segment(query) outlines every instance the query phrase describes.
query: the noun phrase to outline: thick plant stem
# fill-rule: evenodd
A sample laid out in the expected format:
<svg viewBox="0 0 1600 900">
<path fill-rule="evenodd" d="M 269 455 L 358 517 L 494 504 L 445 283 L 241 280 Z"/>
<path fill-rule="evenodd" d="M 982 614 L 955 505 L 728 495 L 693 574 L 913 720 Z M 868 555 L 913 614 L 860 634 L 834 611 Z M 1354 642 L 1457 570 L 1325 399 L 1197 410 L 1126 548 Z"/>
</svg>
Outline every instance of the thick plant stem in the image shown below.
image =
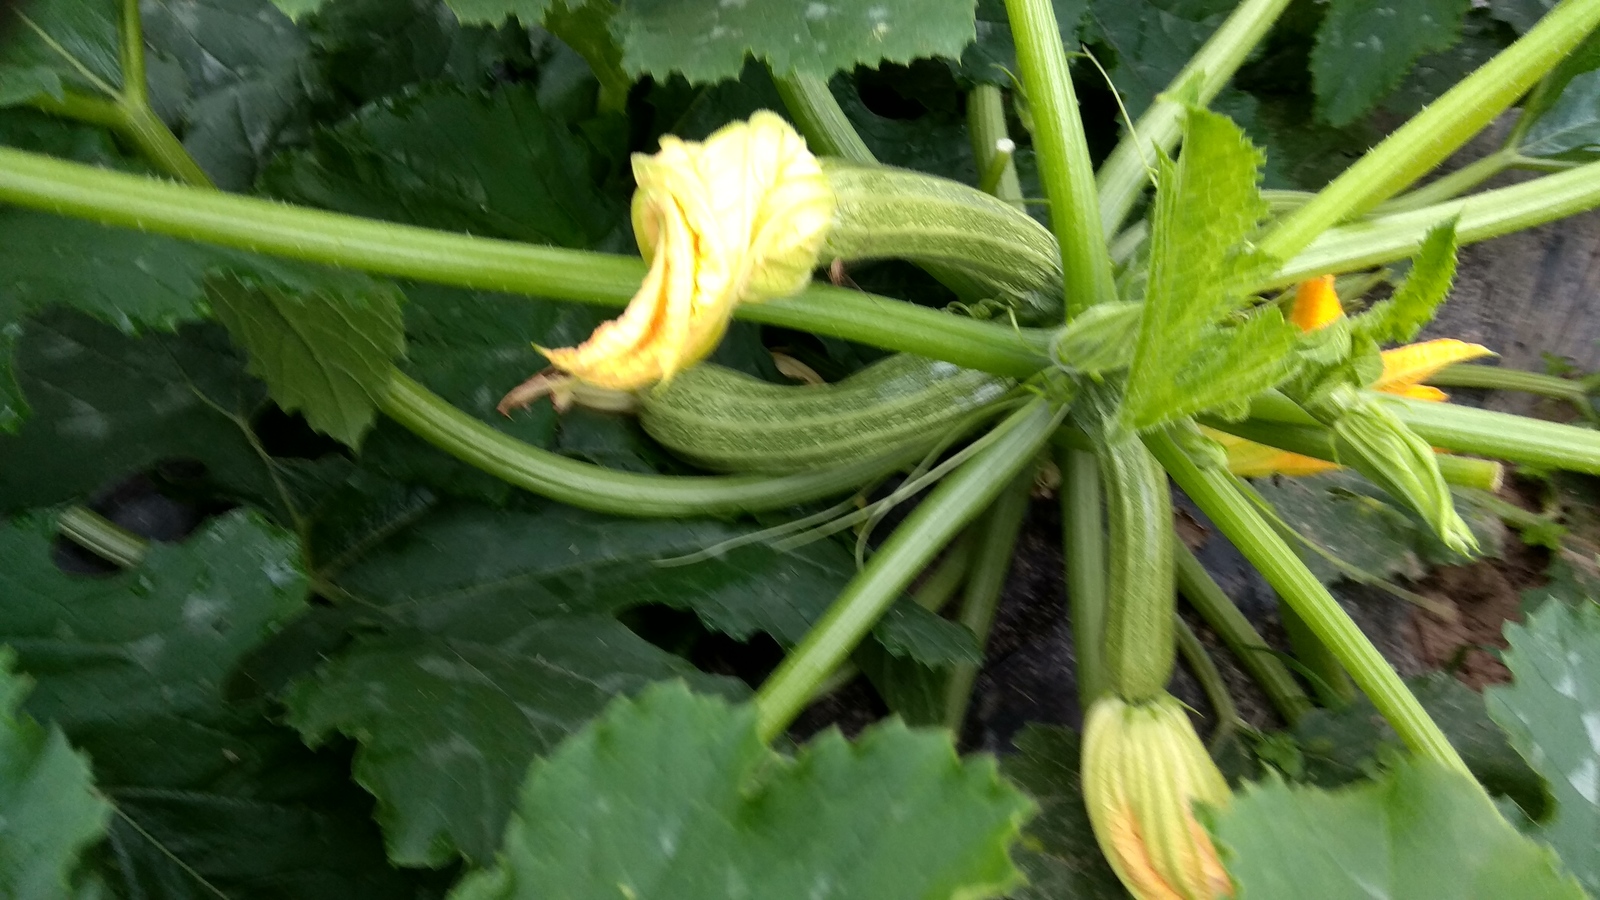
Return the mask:
<svg viewBox="0 0 1600 900">
<path fill-rule="evenodd" d="M 1411 257 L 1421 245 L 1429 229 L 1455 218 L 1457 239 L 1462 244 L 1478 242 L 1553 221 L 1600 206 L 1600 162 L 1587 164 L 1509 187 L 1492 190 L 1406 212 L 1374 216 L 1322 232 L 1272 276 L 1253 288 L 1258 290 L 1287 285 L 1321 274 L 1347 272 Z"/>
<path fill-rule="evenodd" d="M 1332 432 L 1324 426 L 1292 425 L 1260 419 L 1248 419 L 1236 422 L 1207 417 L 1200 420 L 1208 427 L 1269 446 L 1328 462 L 1338 462 Z M 1471 457 L 1440 453 L 1435 455 L 1435 460 L 1445 481 L 1453 486 L 1495 491 L 1502 485 L 1505 467 L 1496 462 Z"/>
<path fill-rule="evenodd" d="M 581 508 L 633 517 L 666 517 L 728 514 L 785 508 L 800 503 L 846 493 L 898 469 L 915 464 L 924 455 L 921 449 L 899 455 L 813 472 L 776 476 L 664 476 L 622 472 L 564 457 L 519 441 L 462 412 L 397 370 L 392 371 L 388 389 L 379 402 L 380 410 L 427 442 L 462 461 L 522 489 Z"/>
<path fill-rule="evenodd" d="M 1002 423 L 999 438 L 941 483 L 887 540 L 759 690 L 756 696 L 759 735 L 770 742 L 797 716 L 817 686 L 843 662 L 910 581 L 953 536 L 984 509 L 1036 455 L 1058 423 L 1062 414 L 1045 398 L 1036 398 Z"/>
<path fill-rule="evenodd" d="M 849 121 L 829 88 L 826 78 L 814 74 L 796 73 L 773 79 L 780 97 L 799 131 L 805 136 L 809 149 L 818 155 L 839 157 L 856 163 L 869 164 L 876 162 L 876 158 Z"/>
<path fill-rule="evenodd" d="M 1236 488 L 1230 475 L 1219 469 L 1200 469 L 1166 432 L 1146 434 L 1145 442 L 1171 477 L 1256 568 L 1334 654 L 1411 751 L 1471 777 L 1461 757 L 1394 670 L 1305 565 Z"/>
<path fill-rule="evenodd" d="M 637 290 L 646 268 L 634 257 L 553 248 L 401 225 L 178 185 L 0 147 L 0 201 L 111 225 L 311 262 L 483 290 L 501 291 L 622 307 Z M 796 297 L 739 306 L 736 315 L 744 319 L 851 339 L 1016 377 L 1031 375 L 1047 365 L 1048 333 L 959 317 L 884 297 L 815 284 Z"/>
<path fill-rule="evenodd" d="M 115 524 L 85 507 L 77 506 L 65 510 L 57 517 L 57 526 L 63 536 L 110 562 L 125 568 L 137 566 L 142 562 L 149 548 L 149 543 L 142 537 Z"/>
<path fill-rule="evenodd" d="M 1429 443 L 1449 450 L 1503 459 L 1520 464 L 1600 475 L 1600 432 L 1518 416 L 1444 403 L 1433 403 L 1374 393 L 1403 422 Z"/>
<path fill-rule="evenodd" d="M 1414 190 L 1380 204 L 1374 211 L 1382 214 L 1392 214 L 1422 208 L 1456 198 L 1515 164 L 1518 157 L 1512 150 L 1501 150 L 1473 162 L 1455 171 L 1440 177 Z"/>
<path fill-rule="evenodd" d="M 982 520 L 982 530 L 974 546 L 971 565 L 968 572 L 958 619 L 975 637 L 980 647 L 986 645 L 1013 557 L 1017 538 L 1029 509 L 1034 481 L 1033 467 L 1025 467 L 1001 493 Z M 965 720 L 979 667 L 978 663 L 961 663 L 953 666 L 945 683 L 944 725 L 958 735 Z"/>
<path fill-rule="evenodd" d="M 1439 387 L 1459 387 L 1522 392 L 1567 401 L 1585 408 L 1588 404 L 1588 393 L 1580 382 L 1546 374 L 1479 364 L 1453 364 L 1426 378 L 1426 383 Z"/>
<path fill-rule="evenodd" d="M 1281 220 L 1259 243 L 1261 252 L 1285 260 L 1306 248 L 1324 230 L 1367 212 L 1445 160 L 1536 84 L 1600 23 L 1600 0 L 1566 0 L 1551 10 L 1525 35 L 1452 88 L 1356 162 L 1305 205 Z"/>
<path fill-rule="evenodd" d="M 1073 636 L 1080 709 L 1087 710 L 1106 689 L 1104 646 L 1105 620 L 1107 603 L 1105 533 L 1098 462 L 1091 450 L 1059 446 L 1057 457 L 1063 481 L 1059 495 L 1062 509 L 1064 569 Z"/>
<path fill-rule="evenodd" d="M 1177 649 L 1201 688 L 1212 708 L 1217 723 L 1212 734 L 1213 742 L 1227 735 L 1235 726 L 1239 719 L 1237 707 L 1218 668 L 1200 639 L 1185 620 L 1174 616 L 1174 632 Z"/>
<path fill-rule="evenodd" d="M 1000 148 L 1011 144 L 1006 122 L 1003 91 L 996 85 L 981 84 L 973 87 L 967 94 L 967 112 L 968 128 L 978 172 L 986 173 L 998 158 Z M 1027 212 L 1014 159 L 1008 155 L 1002 164 L 991 194 Z"/>
<path fill-rule="evenodd" d="M 188 185 L 199 188 L 214 188 L 214 183 L 167 127 L 147 105 L 132 106 L 125 102 L 118 105 L 123 110 L 123 118 L 116 129 L 137 146 L 141 154 L 168 175 Z"/>
<path fill-rule="evenodd" d="M 1206 105 L 1218 94 L 1287 7 L 1290 0 L 1246 0 L 1235 9 L 1124 136 L 1102 166 L 1097 178 L 1102 233 L 1108 241 L 1119 229 L 1149 180 L 1149 170 L 1154 166 L 1157 149 L 1169 153 L 1180 139 L 1185 101 Z"/>
<path fill-rule="evenodd" d="M 1016 46 L 1018 65 L 1032 115 L 1034 144 L 1050 209 L 1050 222 L 1061 248 L 1066 308 L 1069 319 L 1090 306 L 1117 298 L 1114 276 L 1106 238 L 1101 234 L 1099 204 L 1090 156 L 1064 49 L 1051 0 L 1006 0 L 1006 7 Z"/>
<path fill-rule="evenodd" d="M 1179 541 L 1174 550 L 1176 580 L 1179 591 L 1219 637 L 1243 667 L 1252 676 L 1285 721 L 1291 725 L 1314 707 L 1308 696 L 1249 621 L 1204 568 L 1191 551 Z"/>
</svg>

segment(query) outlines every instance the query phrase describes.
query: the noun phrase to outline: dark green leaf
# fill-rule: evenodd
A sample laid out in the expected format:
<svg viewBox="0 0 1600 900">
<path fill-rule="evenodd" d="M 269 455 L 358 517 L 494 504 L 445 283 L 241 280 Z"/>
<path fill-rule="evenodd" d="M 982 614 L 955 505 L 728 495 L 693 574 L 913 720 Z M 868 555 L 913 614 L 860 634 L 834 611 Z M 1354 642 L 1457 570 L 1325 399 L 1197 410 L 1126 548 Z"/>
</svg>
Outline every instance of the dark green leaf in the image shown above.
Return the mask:
<svg viewBox="0 0 1600 900">
<path fill-rule="evenodd" d="M 638 896 L 715 898 L 757 896 L 774 900 L 818 896 L 893 898 L 992 896 L 1021 880 L 1006 853 L 1031 804 L 1001 778 L 990 760 L 961 761 L 943 732 L 912 732 L 895 721 L 871 728 L 854 744 L 829 731 L 789 761 L 776 756 L 757 738 L 755 709 L 692 695 L 677 685 L 655 688 L 636 701 L 616 700 L 601 718 L 530 769 L 497 866 L 470 876 L 452 896 L 457 899 Z"/>
<path fill-rule="evenodd" d="M 1519 32 L 1525 32 L 1534 26 L 1540 18 L 1556 5 L 1559 0 L 1489 0 L 1489 8 L 1495 17 L 1511 25 Z"/>
<path fill-rule="evenodd" d="M 0 895 L 13 899 L 69 897 L 79 854 L 104 834 L 111 807 L 95 789 L 87 760 L 71 748 L 58 728 L 45 729 L 19 709 L 31 686 L 28 679 L 13 673 L 14 653 L 0 647 Z"/>
<path fill-rule="evenodd" d="M 265 380 L 274 400 L 287 411 L 302 410 L 310 426 L 354 448 L 373 422 L 377 402 L 387 387 L 394 362 L 404 353 L 405 337 L 398 289 L 359 278 L 295 283 L 278 279 L 236 274 L 219 274 L 206 279 L 207 294 L 218 318 L 250 356 L 249 371 Z"/>
<path fill-rule="evenodd" d="M 86 96 L 106 97 L 122 88 L 118 51 L 117 0 L 43 0 L 0 11 L 0 95 L 0 106 L 7 106 L 45 97 L 60 99 L 67 90 Z"/>
<path fill-rule="evenodd" d="M 1451 220 L 1430 230 L 1412 261 L 1411 269 L 1404 281 L 1397 287 L 1391 299 L 1378 303 L 1354 322 L 1355 329 L 1378 343 L 1405 343 L 1411 341 L 1426 324 L 1431 321 L 1438 307 L 1448 295 L 1456 269 L 1456 242 L 1455 221 Z"/>
<path fill-rule="evenodd" d="M 1515 746 L 1546 780 L 1556 805 L 1555 813 L 1536 833 L 1554 847 L 1590 893 L 1600 891 L 1600 608 L 1589 598 L 1572 605 L 1556 601 L 1548 602 L 1522 625 L 1508 624 L 1505 633 L 1511 649 L 1503 657 L 1514 678 L 1511 685 L 1491 689 L 1487 700 L 1492 717 L 1506 730 Z"/>
<path fill-rule="evenodd" d="M 771 0 L 761 3 L 725 3 L 718 0 L 631 0 L 619 7 L 612 24 L 623 48 L 623 68 L 632 75 L 681 73 L 691 82 L 709 82 L 738 77 L 748 54 L 766 62 L 780 77 L 797 71 L 823 76 L 858 65 L 875 66 L 883 61 L 908 62 L 919 57 L 938 56 L 957 58 L 974 38 L 974 0 L 882 0 L 868 4 L 803 0 Z M 508 0 L 473 0 L 504 5 Z"/>
<path fill-rule="evenodd" d="M 172 69 L 170 78 L 156 78 L 159 70 L 152 66 L 152 103 L 179 124 L 178 132 L 186 149 L 218 185 L 229 190 L 249 190 L 266 161 L 283 145 L 299 142 L 310 124 L 312 102 L 326 98 L 323 75 L 312 55 L 311 39 L 267 0 L 165 0 L 145 6 L 145 36 L 154 63 Z"/>
<path fill-rule="evenodd" d="M 965 81 L 1011 87 L 1019 73 L 1013 39 L 1003 0 L 979 0 L 976 11 L 976 38 L 960 55 L 958 75 Z M 1078 48 L 1078 37 L 1090 0 L 1051 0 L 1062 42 L 1069 52 Z"/>
<path fill-rule="evenodd" d="M 279 625 L 303 611 L 307 592 L 296 539 L 248 513 L 236 512 L 214 521 L 181 545 L 152 545 L 141 567 L 107 578 L 71 576 L 56 568 L 49 555 L 54 523 L 47 517 L 14 522 L 0 529 L 0 638 L 17 650 L 22 668 L 40 679 L 28 709 L 40 718 L 57 722 L 97 757 L 101 755 L 91 735 L 95 729 L 143 717 L 183 716 L 188 710 L 212 708 L 220 698 L 222 682 L 241 656 Z"/>
<path fill-rule="evenodd" d="M 342 124 L 317 134 L 311 150 L 282 156 L 265 175 L 263 186 L 278 197 L 344 212 L 481 235 L 574 247 L 592 247 L 618 227 L 621 205 L 595 187 L 605 174 L 587 142 L 544 113 L 533 89 L 509 86 L 487 94 L 439 85 L 370 106 Z"/>
<path fill-rule="evenodd" d="M 1484 64 L 1515 40 L 1516 34 L 1511 28 L 1493 18 L 1486 10 L 1475 7 L 1466 14 L 1458 41 L 1443 51 L 1425 54 L 1418 59 L 1404 79 L 1380 102 L 1383 111 L 1410 118 L 1436 100 L 1457 83 Z"/>
<path fill-rule="evenodd" d="M 1017 900 L 1123 900 L 1127 895 L 1100 850 L 1083 804 L 1079 775 L 1080 740 L 1075 732 L 1062 728 L 1029 725 L 1016 739 L 1017 752 L 1002 759 L 1002 772 L 1037 803 L 1041 811 L 1027 829 L 1016 860 L 1030 883 L 1008 895 Z"/>
<path fill-rule="evenodd" d="M 713 560 L 674 567 L 656 563 L 745 535 L 751 529 L 716 522 L 615 519 L 550 504 L 535 512 L 497 512 L 475 507 L 444 507 L 390 538 L 336 577 L 343 591 L 389 612 L 385 634 L 364 640 L 294 688 L 289 699 L 294 723 L 314 741 L 338 730 L 361 741 L 356 774 L 379 798 L 392 856 L 400 862 L 437 864 L 460 852 L 479 862 L 492 855 L 510 808 L 512 792 L 528 762 L 578 728 L 616 695 L 666 677 L 698 677 L 702 686 L 743 689 L 696 673 L 685 662 L 638 639 L 613 617 L 626 610 L 654 604 L 693 610 L 707 626 L 742 640 L 762 631 L 789 645 L 801 637 L 853 574 L 853 559 L 842 547 L 823 541 L 786 554 L 756 544 L 729 550 Z M 463 779 L 484 789 L 461 792 Z"/>
<path fill-rule="evenodd" d="M 1404 898 L 1410 900 L 1517 897 L 1521 900 L 1578 900 L 1585 895 L 1575 882 L 1561 873 L 1554 853 L 1517 833 L 1469 779 L 1428 760 L 1404 762 L 1376 783 L 1331 792 L 1270 782 L 1246 787 L 1228 809 L 1214 813 L 1212 829 L 1241 899 L 1293 897 L 1299 900 L 1356 900 L 1360 898 Z"/>
<path fill-rule="evenodd" d="M 1572 77 L 1558 97 L 1532 124 L 1518 149 L 1521 153 L 1538 157 L 1555 156 L 1579 151 L 1590 154 L 1600 151 L 1600 70 L 1591 70 Z"/>
<path fill-rule="evenodd" d="M 1473 4 L 1468 0 L 1333 0 L 1318 34 L 1311 64 L 1319 117 L 1336 126 L 1348 125 L 1362 115 L 1398 85 L 1421 55 L 1445 49 L 1458 40 L 1464 15 Z"/>
<path fill-rule="evenodd" d="M 269 489 L 266 462 L 251 443 L 242 425 L 265 400 L 264 388 L 244 373 L 243 363 L 219 327 L 190 325 L 173 335 L 159 334 L 136 340 L 86 318 L 64 312 L 45 315 L 29 323 L 17 356 L 23 385 L 35 405 L 34 415 L 16 435 L 0 436 L 0 512 L 83 499 L 122 478 L 166 460 L 193 460 L 205 464 L 207 477 L 232 497 L 263 497 Z M 129 277 L 129 287 L 137 287 L 138 278 Z"/>
<path fill-rule="evenodd" d="M 1167 87 L 1233 8 L 1234 4 L 1225 0 L 1090 0 L 1085 43 L 1102 45 L 1113 51 L 1112 59 L 1103 60 L 1130 116 L 1137 118 L 1157 95 Z"/>
<path fill-rule="evenodd" d="M 1250 299 L 1245 288 L 1251 273 L 1262 270 L 1267 262 L 1244 244 L 1267 212 L 1257 186 L 1262 155 L 1228 118 L 1203 110 L 1191 110 L 1181 157 L 1176 165 L 1162 158 L 1152 223 L 1149 277 L 1127 390 L 1117 417 L 1120 428 L 1143 430 L 1198 411 L 1243 400 L 1272 386 L 1292 371 L 1290 353 L 1298 332 L 1270 305 L 1252 314 L 1240 326 L 1221 327 L 1225 318 L 1243 309 Z"/>
</svg>

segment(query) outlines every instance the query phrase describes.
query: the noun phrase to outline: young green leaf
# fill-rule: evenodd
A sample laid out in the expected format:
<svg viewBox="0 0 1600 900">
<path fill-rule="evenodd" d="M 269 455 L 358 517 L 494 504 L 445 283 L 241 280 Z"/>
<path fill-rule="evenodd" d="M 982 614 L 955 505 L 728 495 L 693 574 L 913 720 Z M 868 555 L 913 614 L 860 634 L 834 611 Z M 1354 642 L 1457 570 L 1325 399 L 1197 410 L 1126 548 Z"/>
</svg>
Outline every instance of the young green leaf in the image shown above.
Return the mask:
<svg viewBox="0 0 1600 900">
<path fill-rule="evenodd" d="M 1040 806 L 1039 815 L 1029 825 L 1016 857 L 1029 883 L 1008 895 L 1016 900 L 1125 900 L 1126 892 L 1100 850 L 1083 804 L 1079 771 L 1080 740 L 1076 732 L 1063 728 L 1028 725 L 1016 739 L 1017 753 L 1003 757 L 1000 770 Z"/>
<path fill-rule="evenodd" d="M 19 709 L 30 688 L 30 679 L 12 672 L 16 655 L 8 648 L 0 647 L 0 895 L 16 898 L 69 897 L 80 852 L 104 835 L 111 807 L 95 789 L 87 760 L 71 748 L 61 731 L 53 726 L 46 730 Z"/>
<path fill-rule="evenodd" d="M 869 728 L 853 745 L 833 730 L 813 741 L 791 761 L 768 751 L 757 737 L 755 711 L 669 685 L 655 688 L 636 700 L 617 700 L 599 719 L 530 769 L 496 866 L 470 875 L 451 896 L 455 900 L 516 900 L 544 896 L 697 898 L 755 895 L 770 900 L 819 896 L 902 898 L 995 896 L 1021 880 L 1006 852 L 1032 805 L 998 775 L 991 759 L 960 761 L 944 732 L 915 732 L 894 721 Z"/>
<path fill-rule="evenodd" d="M 632 76 L 680 73 L 692 83 L 737 78 L 748 54 L 767 63 L 778 76 L 800 71 L 825 77 L 841 69 L 934 56 L 957 58 L 974 38 L 974 0 L 879 0 L 869 4 L 804 0 L 767 0 L 761 3 L 727 3 L 720 0 L 636 0 L 620 5 L 611 25 L 623 48 L 622 67 Z M 475 3 L 505 4 L 508 0 L 471 0 Z"/>
<path fill-rule="evenodd" d="M 1529 156 L 1544 157 L 1580 153 L 1587 157 L 1600 151 L 1600 70 L 1591 70 L 1572 77 L 1558 97 L 1542 112 L 1526 133 L 1518 151 Z"/>
<path fill-rule="evenodd" d="M 121 88 L 122 81 L 118 53 L 118 0 L 41 0 L 2 14 L 0 36 L 0 108 L 43 98 L 61 99 L 68 90 L 83 96 L 103 97 Z"/>
<path fill-rule="evenodd" d="M 1522 625 L 1508 624 L 1505 632 L 1511 648 L 1503 657 L 1514 678 L 1512 685 L 1493 688 L 1486 693 L 1491 716 L 1508 732 L 1514 745 L 1546 780 L 1557 810 L 1536 834 L 1555 848 L 1590 893 L 1600 892 L 1600 769 L 1600 645 L 1600 608 L 1589 597 L 1573 605 L 1550 599 Z"/>
<path fill-rule="evenodd" d="M 265 381 L 275 401 L 287 411 L 302 410 L 310 426 L 352 447 L 357 446 L 376 416 L 376 402 L 386 388 L 393 365 L 405 350 L 400 291 L 392 286 L 358 278 L 294 284 L 278 279 L 227 273 L 207 277 L 206 290 L 217 317 L 251 358 L 249 371 Z"/>
<path fill-rule="evenodd" d="M 1297 331 L 1272 307 L 1261 308 L 1236 325 L 1223 325 L 1225 318 L 1240 313 L 1250 300 L 1244 289 L 1250 278 L 1269 264 L 1246 242 L 1267 212 L 1256 185 L 1262 156 L 1228 118 L 1198 109 L 1190 111 L 1182 156 L 1176 164 L 1162 158 L 1152 226 L 1149 278 L 1126 393 L 1118 414 L 1118 425 L 1131 430 L 1147 429 L 1202 410 L 1243 400 L 1272 386 L 1290 372 Z"/>
<path fill-rule="evenodd" d="M 1270 782 L 1246 786 L 1227 810 L 1215 812 L 1210 826 L 1236 885 L 1238 900 L 1293 897 L 1303 900 L 1350 900 L 1383 896 L 1411 900 L 1459 900 L 1466 897 L 1516 897 L 1520 900 L 1581 900 L 1585 892 L 1561 870 L 1553 852 L 1516 832 L 1466 777 L 1425 759 L 1402 764 L 1376 782 L 1331 792 Z"/>
<path fill-rule="evenodd" d="M 1411 341 L 1426 324 L 1431 321 L 1438 307 L 1447 297 L 1455 274 L 1457 245 L 1454 219 L 1430 230 L 1413 260 L 1410 272 L 1391 298 L 1376 304 L 1352 323 L 1356 331 L 1380 343 L 1403 343 Z"/>
<path fill-rule="evenodd" d="M 1473 4 L 1468 0 L 1333 0 L 1318 34 L 1310 62 L 1319 118 L 1338 127 L 1350 123 L 1369 110 L 1402 80 L 1419 56 L 1447 48 L 1459 38 L 1463 18 Z"/>
<path fill-rule="evenodd" d="M 342 591 L 389 612 L 384 633 L 363 639 L 293 687 L 288 696 L 291 722 L 314 742 L 340 731 L 360 741 L 355 774 L 378 798 L 392 858 L 406 865 L 439 865 L 459 853 L 480 864 L 492 856 L 526 765 L 586 722 L 617 694 L 635 692 L 654 679 L 691 678 L 700 689 L 743 694 L 743 685 L 705 675 L 627 630 L 615 616 L 635 607 L 658 604 L 694 611 L 707 626 L 743 641 L 762 631 L 791 646 L 802 637 L 854 573 L 853 558 L 843 547 L 824 541 L 784 554 L 761 545 L 740 546 L 707 561 L 675 567 L 656 563 L 752 533 L 752 528 L 706 521 L 623 520 L 549 504 L 532 513 L 447 505 L 406 527 L 376 534 L 377 547 L 334 577 Z M 905 601 L 901 605 L 923 630 L 961 630 Z M 486 786 L 483 791 L 460 791 L 462 780 Z M 938 636 L 910 647 L 943 646 Z"/>
</svg>

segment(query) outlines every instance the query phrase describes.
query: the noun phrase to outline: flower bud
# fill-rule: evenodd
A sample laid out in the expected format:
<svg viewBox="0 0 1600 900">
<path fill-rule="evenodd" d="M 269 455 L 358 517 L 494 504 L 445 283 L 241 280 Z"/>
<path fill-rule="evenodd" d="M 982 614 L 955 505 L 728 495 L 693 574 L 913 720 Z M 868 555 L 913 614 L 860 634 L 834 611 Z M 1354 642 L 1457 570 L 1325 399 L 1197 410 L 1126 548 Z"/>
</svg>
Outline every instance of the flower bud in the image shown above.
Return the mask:
<svg viewBox="0 0 1600 900">
<path fill-rule="evenodd" d="M 1086 717 L 1081 771 L 1084 797 L 1093 829 L 1104 855 L 1135 900 L 1209 900 L 1233 894 L 1232 884 L 1205 829 L 1195 818 L 1192 806 L 1196 801 L 1215 807 L 1225 806 L 1232 796 L 1224 778 L 1208 755 L 1179 701 L 1164 693 L 1153 700 L 1131 704 L 1108 694 L 1096 700 Z"/>
</svg>

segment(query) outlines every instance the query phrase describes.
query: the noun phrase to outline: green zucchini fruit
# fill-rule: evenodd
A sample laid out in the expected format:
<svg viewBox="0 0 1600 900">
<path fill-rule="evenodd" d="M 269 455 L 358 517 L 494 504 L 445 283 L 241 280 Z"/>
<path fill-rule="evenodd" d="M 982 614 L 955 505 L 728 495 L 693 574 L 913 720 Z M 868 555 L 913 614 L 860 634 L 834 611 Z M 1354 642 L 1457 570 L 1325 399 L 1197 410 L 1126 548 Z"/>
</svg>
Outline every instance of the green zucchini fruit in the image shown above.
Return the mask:
<svg viewBox="0 0 1600 900">
<path fill-rule="evenodd" d="M 1146 702 L 1163 694 L 1172 673 L 1176 648 L 1173 621 L 1176 611 L 1171 497 L 1164 471 L 1137 436 L 1102 446 L 1098 453 L 1107 515 L 1107 608 L 1105 661 L 1108 685 L 1112 693 L 1129 702 Z"/>
<path fill-rule="evenodd" d="M 1011 380 L 939 361 L 898 353 L 833 385 L 784 386 L 705 362 L 678 374 L 673 380 L 641 394 L 639 421 L 647 433 L 675 454 L 708 469 L 731 472 L 789 473 L 904 451 L 917 444 L 931 448 L 957 423 L 1006 396 L 1014 384 Z"/>
<path fill-rule="evenodd" d="M 967 301 L 991 299 L 1010 305 L 1026 318 L 1031 313 L 1060 315 L 1062 300 L 1062 272 L 1057 241 L 1049 230 L 1013 206 L 966 184 L 914 171 L 878 165 L 863 165 L 830 158 L 820 160 L 836 195 L 835 218 L 822 252 L 824 260 L 835 258 L 846 260 L 902 259 L 935 269 Z"/>
</svg>

